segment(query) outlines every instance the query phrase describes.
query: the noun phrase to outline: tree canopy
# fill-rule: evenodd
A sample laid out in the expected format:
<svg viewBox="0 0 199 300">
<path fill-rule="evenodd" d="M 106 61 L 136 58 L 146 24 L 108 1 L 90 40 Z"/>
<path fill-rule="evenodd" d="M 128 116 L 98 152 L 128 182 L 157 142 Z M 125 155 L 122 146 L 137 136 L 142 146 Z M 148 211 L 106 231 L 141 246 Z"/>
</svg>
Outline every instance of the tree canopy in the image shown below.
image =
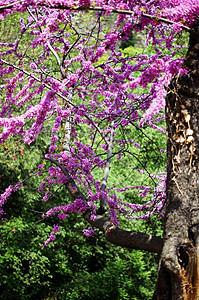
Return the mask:
<svg viewBox="0 0 199 300">
<path fill-rule="evenodd" d="M 96 227 L 103 231 L 107 240 L 121 246 L 161 253 L 163 245 L 162 238 L 143 233 L 124 230 L 120 228 L 120 215 L 124 215 L 128 220 L 147 219 L 155 215 L 165 219 L 165 241 L 162 261 L 168 260 L 164 267 L 175 269 L 177 250 L 179 254 L 178 268 L 185 268 L 180 262 L 184 257 L 182 252 L 188 253 L 187 247 L 194 248 L 196 241 L 195 220 L 190 222 L 188 215 L 193 215 L 191 206 L 197 207 L 197 191 L 193 197 L 190 188 L 184 190 L 185 185 L 196 187 L 198 157 L 197 116 L 197 58 L 199 46 L 197 42 L 198 30 L 199 1 L 114 1 L 93 1 L 87 0 L 71 1 L 63 0 L 36 1 L 9 1 L 0 1 L 0 18 L 9 20 L 12 15 L 21 16 L 18 28 L 19 34 L 6 40 L 6 36 L 2 37 L 0 59 L 1 92 L 0 133 L 0 141 L 2 145 L 13 140 L 29 146 L 41 143 L 44 136 L 46 145 L 41 158 L 37 161 L 37 169 L 34 173 L 8 186 L 0 197 L 1 215 L 5 218 L 3 207 L 11 195 L 22 187 L 25 181 L 34 176 L 40 177 L 40 185 L 37 190 L 42 196 L 44 202 L 48 201 L 58 189 L 64 186 L 70 195 L 65 202 L 59 198 L 43 215 L 44 220 L 51 216 L 57 216 L 57 220 L 48 239 L 44 243 L 43 248 L 55 240 L 56 234 L 60 230 L 59 221 L 65 220 L 69 214 L 78 212 L 93 226 L 83 230 L 86 236 L 95 235 Z M 147 138 L 158 153 L 156 163 L 147 166 L 147 151 L 143 153 L 141 136 L 146 136 L 145 127 L 154 128 L 157 139 L 168 133 L 167 156 L 167 173 L 164 168 L 166 151 L 164 142 L 156 142 L 154 137 Z M 132 33 L 143 39 L 146 35 L 146 49 L 130 47 L 123 50 L 120 43 L 132 37 Z M 174 229 L 175 247 L 169 250 L 170 231 L 175 222 L 176 216 L 188 223 L 182 235 L 178 234 L 182 223 Z M 128 196 L 128 192 L 139 189 L 140 201 Z M 125 170 L 126 179 L 120 182 L 121 169 Z M 144 175 L 143 184 L 137 179 Z M 165 128 L 165 105 L 166 111 L 167 128 Z M 170 256 L 176 256 L 170 265 Z M 162 290 L 167 294 L 165 286 Z M 187 199 L 193 199 L 193 204 Z M 157 164 L 162 161 L 161 167 Z"/>
</svg>

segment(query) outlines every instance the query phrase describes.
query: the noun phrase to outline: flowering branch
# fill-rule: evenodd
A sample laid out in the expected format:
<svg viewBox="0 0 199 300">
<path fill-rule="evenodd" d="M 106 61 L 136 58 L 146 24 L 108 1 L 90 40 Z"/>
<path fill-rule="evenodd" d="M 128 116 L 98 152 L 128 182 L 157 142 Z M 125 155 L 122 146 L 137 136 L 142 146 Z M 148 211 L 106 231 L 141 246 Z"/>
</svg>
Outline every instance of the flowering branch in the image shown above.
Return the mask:
<svg viewBox="0 0 199 300">
<path fill-rule="evenodd" d="M 111 222 L 109 218 L 103 216 L 97 215 L 91 219 L 91 213 L 89 209 L 83 214 L 84 219 L 88 222 L 93 226 L 97 228 L 104 233 L 106 240 L 116 245 L 132 249 L 146 250 L 147 251 L 157 253 L 161 253 L 163 245 L 163 239 L 159 237 L 154 236 L 139 232 L 128 231 L 120 229 Z M 58 166 L 62 171 L 67 178 L 67 182 L 65 184 L 66 189 L 68 190 L 74 200 L 79 199 L 83 199 L 81 200 L 87 201 L 85 196 L 79 189 L 72 178 L 69 175 L 67 171 L 58 161 L 53 158 L 49 156 L 45 156 L 44 158 L 50 161 Z"/>
<path fill-rule="evenodd" d="M 6 61 L 2 59 L 1 60 L 2 62 L 18 70 L 31 77 L 37 81 L 43 84 L 43 86 L 47 88 L 47 89 L 52 91 L 52 87 L 49 85 L 45 83 L 44 83 L 42 79 L 40 79 L 31 73 L 28 72 L 22 68 L 19 67 Z M 106 139 L 104 135 L 101 131 L 99 127 L 95 123 L 87 114 L 84 115 L 96 129 L 101 136 L 102 138 L 108 146 L 108 141 Z M 60 97 L 62 99 L 68 104 L 69 104 L 77 109 L 78 109 L 78 105 L 75 104 L 66 97 L 59 92 L 58 92 L 54 90 L 53 89 L 53 93 Z"/>
<path fill-rule="evenodd" d="M 60 69 L 61 74 L 64 79 L 66 76 L 65 71 L 61 63 L 60 59 L 58 55 L 51 45 L 49 41 L 47 39 L 47 43 L 48 47 L 54 56 L 57 62 Z M 29 8 L 27 6 L 27 10 L 32 17 L 35 21 L 37 24 L 37 20 L 36 18 Z M 42 30 L 41 26 L 38 26 L 39 29 L 42 34 Z"/>
<path fill-rule="evenodd" d="M 19 1 L 18 1 L 11 3 L 7 5 L 0 6 L 0 10 L 8 9 L 13 8 L 14 5 L 24 2 L 21 0 Z"/>
<path fill-rule="evenodd" d="M 107 9 L 106 9 L 102 7 L 84 6 L 80 5 L 82 6 L 73 7 L 65 5 L 48 5 L 50 8 L 64 10 L 70 10 L 79 11 L 83 10 L 88 11 L 88 10 L 92 11 L 103 12 L 107 12 Z M 142 13 L 141 16 L 144 17 L 155 20 L 158 22 L 159 21 L 169 24 L 175 25 L 177 23 L 173 21 L 166 18 L 163 18 L 156 15 L 156 16 L 145 13 Z M 131 16 L 134 12 L 130 10 L 117 9 L 113 8 L 110 6 L 109 8 L 108 6 L 108 11 L 114 13 L 118 14 L 129 15 Z M 15 2 L 4 6 L 0 6 L 0 10 L 10 9 L 11 8 L 16 4 L 22 3 L 22 1 L 17 1 Z M 181 24 L 181 28 L 187 31 L 190 31 L 190 27 L 189 27 L 185 25 Z M 37 5 L 41 6 L 45 5 L 46 7 L 46 4 L 40 3 Z"/>
</svg>

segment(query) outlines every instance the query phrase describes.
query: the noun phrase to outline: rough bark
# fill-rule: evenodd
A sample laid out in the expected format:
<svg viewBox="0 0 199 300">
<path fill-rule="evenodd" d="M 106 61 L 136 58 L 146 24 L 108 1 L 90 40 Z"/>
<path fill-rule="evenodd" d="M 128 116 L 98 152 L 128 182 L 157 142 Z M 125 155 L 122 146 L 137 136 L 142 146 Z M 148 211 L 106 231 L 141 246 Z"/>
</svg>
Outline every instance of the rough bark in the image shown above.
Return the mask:
<svg viewBox="0 0 199 300">
<path fill-rule="evenodd" d="M 159 276 L 153 300 L 162 300 L 199 299 L 198 273 L 199 227 L 199 178 L 199 95 L 199 30 L 195 29 L 190 34 L 190 40 L 188 52 L 184 62 L 184 67 L 189 71 L 187 75 L 180 76 L 176 76 L 170 84 L 166 100 L 166 118 L 168 135 L 167 150 L 168 155 L 167 160 L 167 194 L 166 213 L 164 231 L 164 244 L 159 269 Z"/>
<path fill-rule="evenodd" d="M 90 223 L 93 226 L 99 229 L 103 232 L 106 239 L 108 241 L 113 244 L 130 249 L 144 250 L 150 252 L 158 253 L 160 254 L 162 250 L 163 243 L 163 239 L 159 237 L 154 236 L 143 233 L 142 232 L 128 231 L 121 229 L 113 224 L 110 220 L 109 218 L 103 216 L 97 215 L 93 221 L 90 218 L 90 214 L 91 213 L 87 212 L 84 215 L 84 219 Z"/>
</svg>

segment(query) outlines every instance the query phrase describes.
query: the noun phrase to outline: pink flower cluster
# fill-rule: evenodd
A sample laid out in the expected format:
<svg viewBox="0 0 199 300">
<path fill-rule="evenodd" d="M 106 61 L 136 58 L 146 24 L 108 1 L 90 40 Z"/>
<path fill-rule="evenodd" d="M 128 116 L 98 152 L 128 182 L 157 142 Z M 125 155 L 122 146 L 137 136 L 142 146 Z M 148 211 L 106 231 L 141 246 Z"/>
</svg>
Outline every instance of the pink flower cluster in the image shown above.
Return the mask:
<svg viewBox="0 0 199 300">
<path fill-rule="evenodd" d="M 59 232 L 60 228 L 57 223 L 57 225 L 54 224 L 53 229 L 53 230 L 50 235 L 48 239 L 45 241 L 44 245 L 42 245 L 42 249 L 44 249 L 44 247 L 45 247 L 50 243 L 55 242 L 53 241 L 57 238 L 56 237 L 55 233 Z"/>
<path fill-rule="evenodd" d="M 94 234 L 96 233 L 96 229 L 92 229 L 92 227 L 87 228 L 89 229 L 83 229 L 83 234 L 88 237 L 90 237 Z"/>
</svg>

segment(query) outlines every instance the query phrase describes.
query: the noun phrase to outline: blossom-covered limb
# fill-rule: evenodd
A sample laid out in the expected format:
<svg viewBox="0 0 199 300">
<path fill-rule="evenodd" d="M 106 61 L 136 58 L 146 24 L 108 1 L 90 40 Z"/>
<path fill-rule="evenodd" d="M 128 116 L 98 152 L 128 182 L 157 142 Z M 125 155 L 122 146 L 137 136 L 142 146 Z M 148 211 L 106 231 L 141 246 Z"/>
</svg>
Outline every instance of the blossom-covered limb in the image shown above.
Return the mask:
<svg viewBox="0 0 199 300">
<path fill-rule="evenodd" d="M 14 69 L 18 70 L 31 77 L 42 84 L 45 87 L 49 90 L 52 90 L 52 87 L 44 82 L 42 82 L 44 81 L 33 74 L 28 72 L 22 68 L 19 67 L 2 59 L 1 60 L 3 63 L 13 67 Z M 101 136 L 103 140 L 104 140 L 107 145 L 108 143 L 106 139 L 106 138 L 103 133 L 100 129 L 99 127 L 93 120 L 89 115 L 85 114 L 84 115 L 88 120 L 96 129 Z M 78 109 L 78 105 L 75 104 L 62 94 L 60 93 L 62 92 L 54 91 L 53 90 L 54 94 L 55 94 L 65 101 L 66 105 L 67 103 L 74 107 Z"/>
<path fill-rule="evenodd" d="M 93 218 L 91 218 L 91 213 L 89 209 L 83 213 L 84 219 L 89 222 L 92 226 L 96 227 L 104 233 L 106 239 L 110 242 L 114 244 L 132 249 L 146 250 L 150 252 L 161 253 L 163 242 L 162 238 L 153 236 L 143 233 L 123 230 L 119 228 L 112 223 L 109 218 L 103 216 L 97 215 Z M 65 185 L 67 189 L 71 195 L 73 199 L 82 199 L 83 201 L 87 201 L 85 196 L 79 189 L 72 178 L 68 177 L 67 183 Z M 61 168 L 65 175 L 68 176 L 67 170 L 58 162 L 53 158 L 47 157 L 45 158 L 51 161 Z"/>
<path fill-rule="evenodd" d="M 57 62 L 60 69 L 61 75 L 62 73 L 62 78 L 65 78 L 66 76 L 65 71 L 63 67 L 59 57 L 57 53 L 53 48 L 50 43 L 48 39 L 47 42 L 48 47 L 54 56 Z M 35 16 L 27 6 L 27 10 L 32 17 L 35 21 L 37 24 L 38 22 L 38 21 Z M 42 29 L 40 25 L 39 28 L 39 29 L 42 34 Z"/>
<path fill-rule="evenodd" d="M 62 171 L 66 177 L 67 178 L 67 182 L 65 184 L 66 189 L 68 190 L 71 195 L 73 199 L 80 199 L 88 201 L 87 200 L 87 198 L 85 196 L 79 189 L 72 178 L 70 177 L 68 172 L 64 166 L 60 164 L 57 160 L 53 158 L 49 155 L 46 155 L 44 158 L 52 162 L 58 166 Z"/>
</svg>

